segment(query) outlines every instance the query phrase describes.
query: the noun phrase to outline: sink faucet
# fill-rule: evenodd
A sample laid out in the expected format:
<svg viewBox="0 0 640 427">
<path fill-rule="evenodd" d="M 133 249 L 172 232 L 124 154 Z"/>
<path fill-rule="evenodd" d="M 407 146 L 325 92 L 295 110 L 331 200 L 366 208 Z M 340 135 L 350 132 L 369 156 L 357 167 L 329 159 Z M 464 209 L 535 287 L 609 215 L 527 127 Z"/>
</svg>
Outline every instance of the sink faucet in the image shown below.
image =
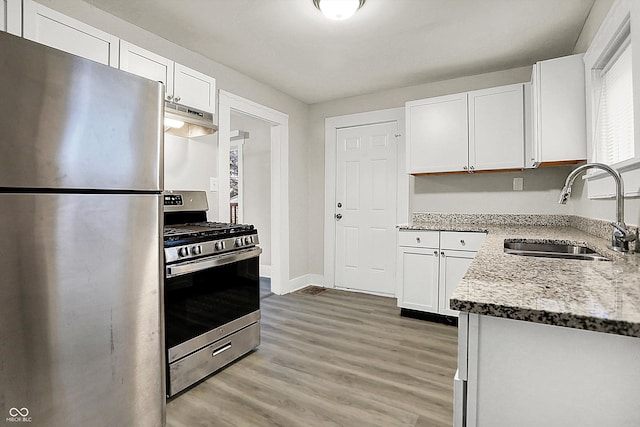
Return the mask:
<svg viewBox="0 0 640 427">
<path fill-rule="evenodd" d="M 600 163 L 588 163 L 575 168 L 568 176 L 560 195 L 559 203 L 565 205 L 570 196 L 572 186 L 577 176 L 584 171 L 593 168 L 601 169 L 607 172 L 614 178 L 616 185 L 616 221 L 611 223 L 612 227 L 612 240 L 611 238 L 612 249 L 621 252 L 629 252 L 629 243 L 635 240 L 637 236 L 634 232 L 628 229 L 624 221 L 624 190 L 623 179 L 619 172 L 607 165 Z"/>
</svg>

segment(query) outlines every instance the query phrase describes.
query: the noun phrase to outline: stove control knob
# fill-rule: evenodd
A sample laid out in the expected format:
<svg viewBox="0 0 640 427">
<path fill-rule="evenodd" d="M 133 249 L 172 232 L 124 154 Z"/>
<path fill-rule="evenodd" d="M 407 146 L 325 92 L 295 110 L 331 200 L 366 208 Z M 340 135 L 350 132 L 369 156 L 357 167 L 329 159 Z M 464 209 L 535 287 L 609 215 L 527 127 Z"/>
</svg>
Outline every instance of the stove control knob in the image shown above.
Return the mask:
<svg viewBox="0 0 640 427">
<path fill-rule="evenodd" d="M 245 245 L 249 245 L 249 244 L 253 243 L 253 238 L 250 236 L 246 236 L 244 239 L 244 241 Z"/>
<path fill-rule="evenodd" d="M 220 251 L 224 249 L 224 242 L 220 241 L 214 244 L 214 247 L 216 251 Z"/>
<path fill-rule="evenodd" d="M 243 239 L 241 238 L 237 238 L 235 241 L 235 245 L 236 247 L 240 247 L 243 246 Z"/>
<path fill-rule="evenodd" d="M 189 255 L 189 252 L 187 247 L 183 247 L 179 249 L 178 250 L 178 256 L 181 257 L 185 257 Z"/>
<path fill-rule="evenodd" d="M 191 251 L 192 255 L 198 255 L 202 253 L 202 247 L 198 245 L 191 248 Z"/>
</svg>

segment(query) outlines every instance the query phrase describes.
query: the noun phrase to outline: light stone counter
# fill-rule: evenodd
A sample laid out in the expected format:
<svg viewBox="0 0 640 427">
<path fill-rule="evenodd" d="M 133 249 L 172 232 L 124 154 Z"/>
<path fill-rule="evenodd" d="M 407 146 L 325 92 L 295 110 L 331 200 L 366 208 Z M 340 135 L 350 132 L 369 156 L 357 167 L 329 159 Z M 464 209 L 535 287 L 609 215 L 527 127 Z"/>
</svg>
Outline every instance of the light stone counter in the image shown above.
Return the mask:
<svg viewBox="0 0 640 427">
<path fill-rule="evenodd" d="M 608 249 L 609 240 L 583 231 L 577 227 L 602 235 L 610 227 L 604 222 L 577 217 L 554 215 L 480 215 L 414 214 L 412 225 L 401 225 L 400 229 L 415 229 L 453 231 L 487 231 L 487 237 L 449 302 L 452 309 L 485 315 L 636 337 L 640 337 L 640 254 L 624 255 Z M 555 259 L 504 254 L 504 239 L 525 239 L 532 242 L 560 241 L 564 243 L 584 245 L 611 259 L 612 262 Z"/>
</svg>

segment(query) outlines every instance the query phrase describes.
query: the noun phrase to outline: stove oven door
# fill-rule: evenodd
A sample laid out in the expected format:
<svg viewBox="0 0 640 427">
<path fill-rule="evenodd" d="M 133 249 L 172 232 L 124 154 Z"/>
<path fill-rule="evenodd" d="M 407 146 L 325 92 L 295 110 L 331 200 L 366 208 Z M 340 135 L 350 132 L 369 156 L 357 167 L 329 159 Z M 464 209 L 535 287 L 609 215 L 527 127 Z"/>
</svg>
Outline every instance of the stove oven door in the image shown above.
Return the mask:
<svg viewBox="0 0 640 427">
<path fill-rule="evenodd" d="M 167 276 L 165 280 L 165 331 L 169 374 L 173 376 L 172 365 L 181 366 L 187 361 L 201 359 L 195 352 L 204 352 L 209 346 L 230 336 L 255 324 L 260 319 L 259 280 L 259 260 L 260 248 L 253 248 L 183 263 L 166 266 Z M 246 348 L 243 354 L 256 347 L 259 342 L 259 338 L 250 344 L 244 343 Z M 177 392 L 169 377 L 169 396 Z M 209 357 L 218 355 L 214 350 Z M 239 351 L 235 347 L 229 354 Z M 221 366 L 213 365 L 215 370 Z M 205 376 L 212 372 L 206 372 Z"/>
</svg>

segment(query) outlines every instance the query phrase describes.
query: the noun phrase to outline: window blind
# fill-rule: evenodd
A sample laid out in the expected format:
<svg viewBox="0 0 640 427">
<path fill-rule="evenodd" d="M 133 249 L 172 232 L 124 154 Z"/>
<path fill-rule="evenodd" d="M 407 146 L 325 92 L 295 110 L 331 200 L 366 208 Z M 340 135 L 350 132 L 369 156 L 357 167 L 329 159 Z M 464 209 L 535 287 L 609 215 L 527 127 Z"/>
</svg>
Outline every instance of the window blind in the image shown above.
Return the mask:
<svg viewBox="0 0 640 427">
<path fill-rule="evenodd" d="M 635 154 L 633 115 L 632 54 L 632 48 L 629 42 L 609 61 L 605 68 L 599 71 L 599 99 L 597 107 L 595 136 L 596 142 L 594 149 L 597 161 L 611 165 L 633 158 Z"/>
</svg>

